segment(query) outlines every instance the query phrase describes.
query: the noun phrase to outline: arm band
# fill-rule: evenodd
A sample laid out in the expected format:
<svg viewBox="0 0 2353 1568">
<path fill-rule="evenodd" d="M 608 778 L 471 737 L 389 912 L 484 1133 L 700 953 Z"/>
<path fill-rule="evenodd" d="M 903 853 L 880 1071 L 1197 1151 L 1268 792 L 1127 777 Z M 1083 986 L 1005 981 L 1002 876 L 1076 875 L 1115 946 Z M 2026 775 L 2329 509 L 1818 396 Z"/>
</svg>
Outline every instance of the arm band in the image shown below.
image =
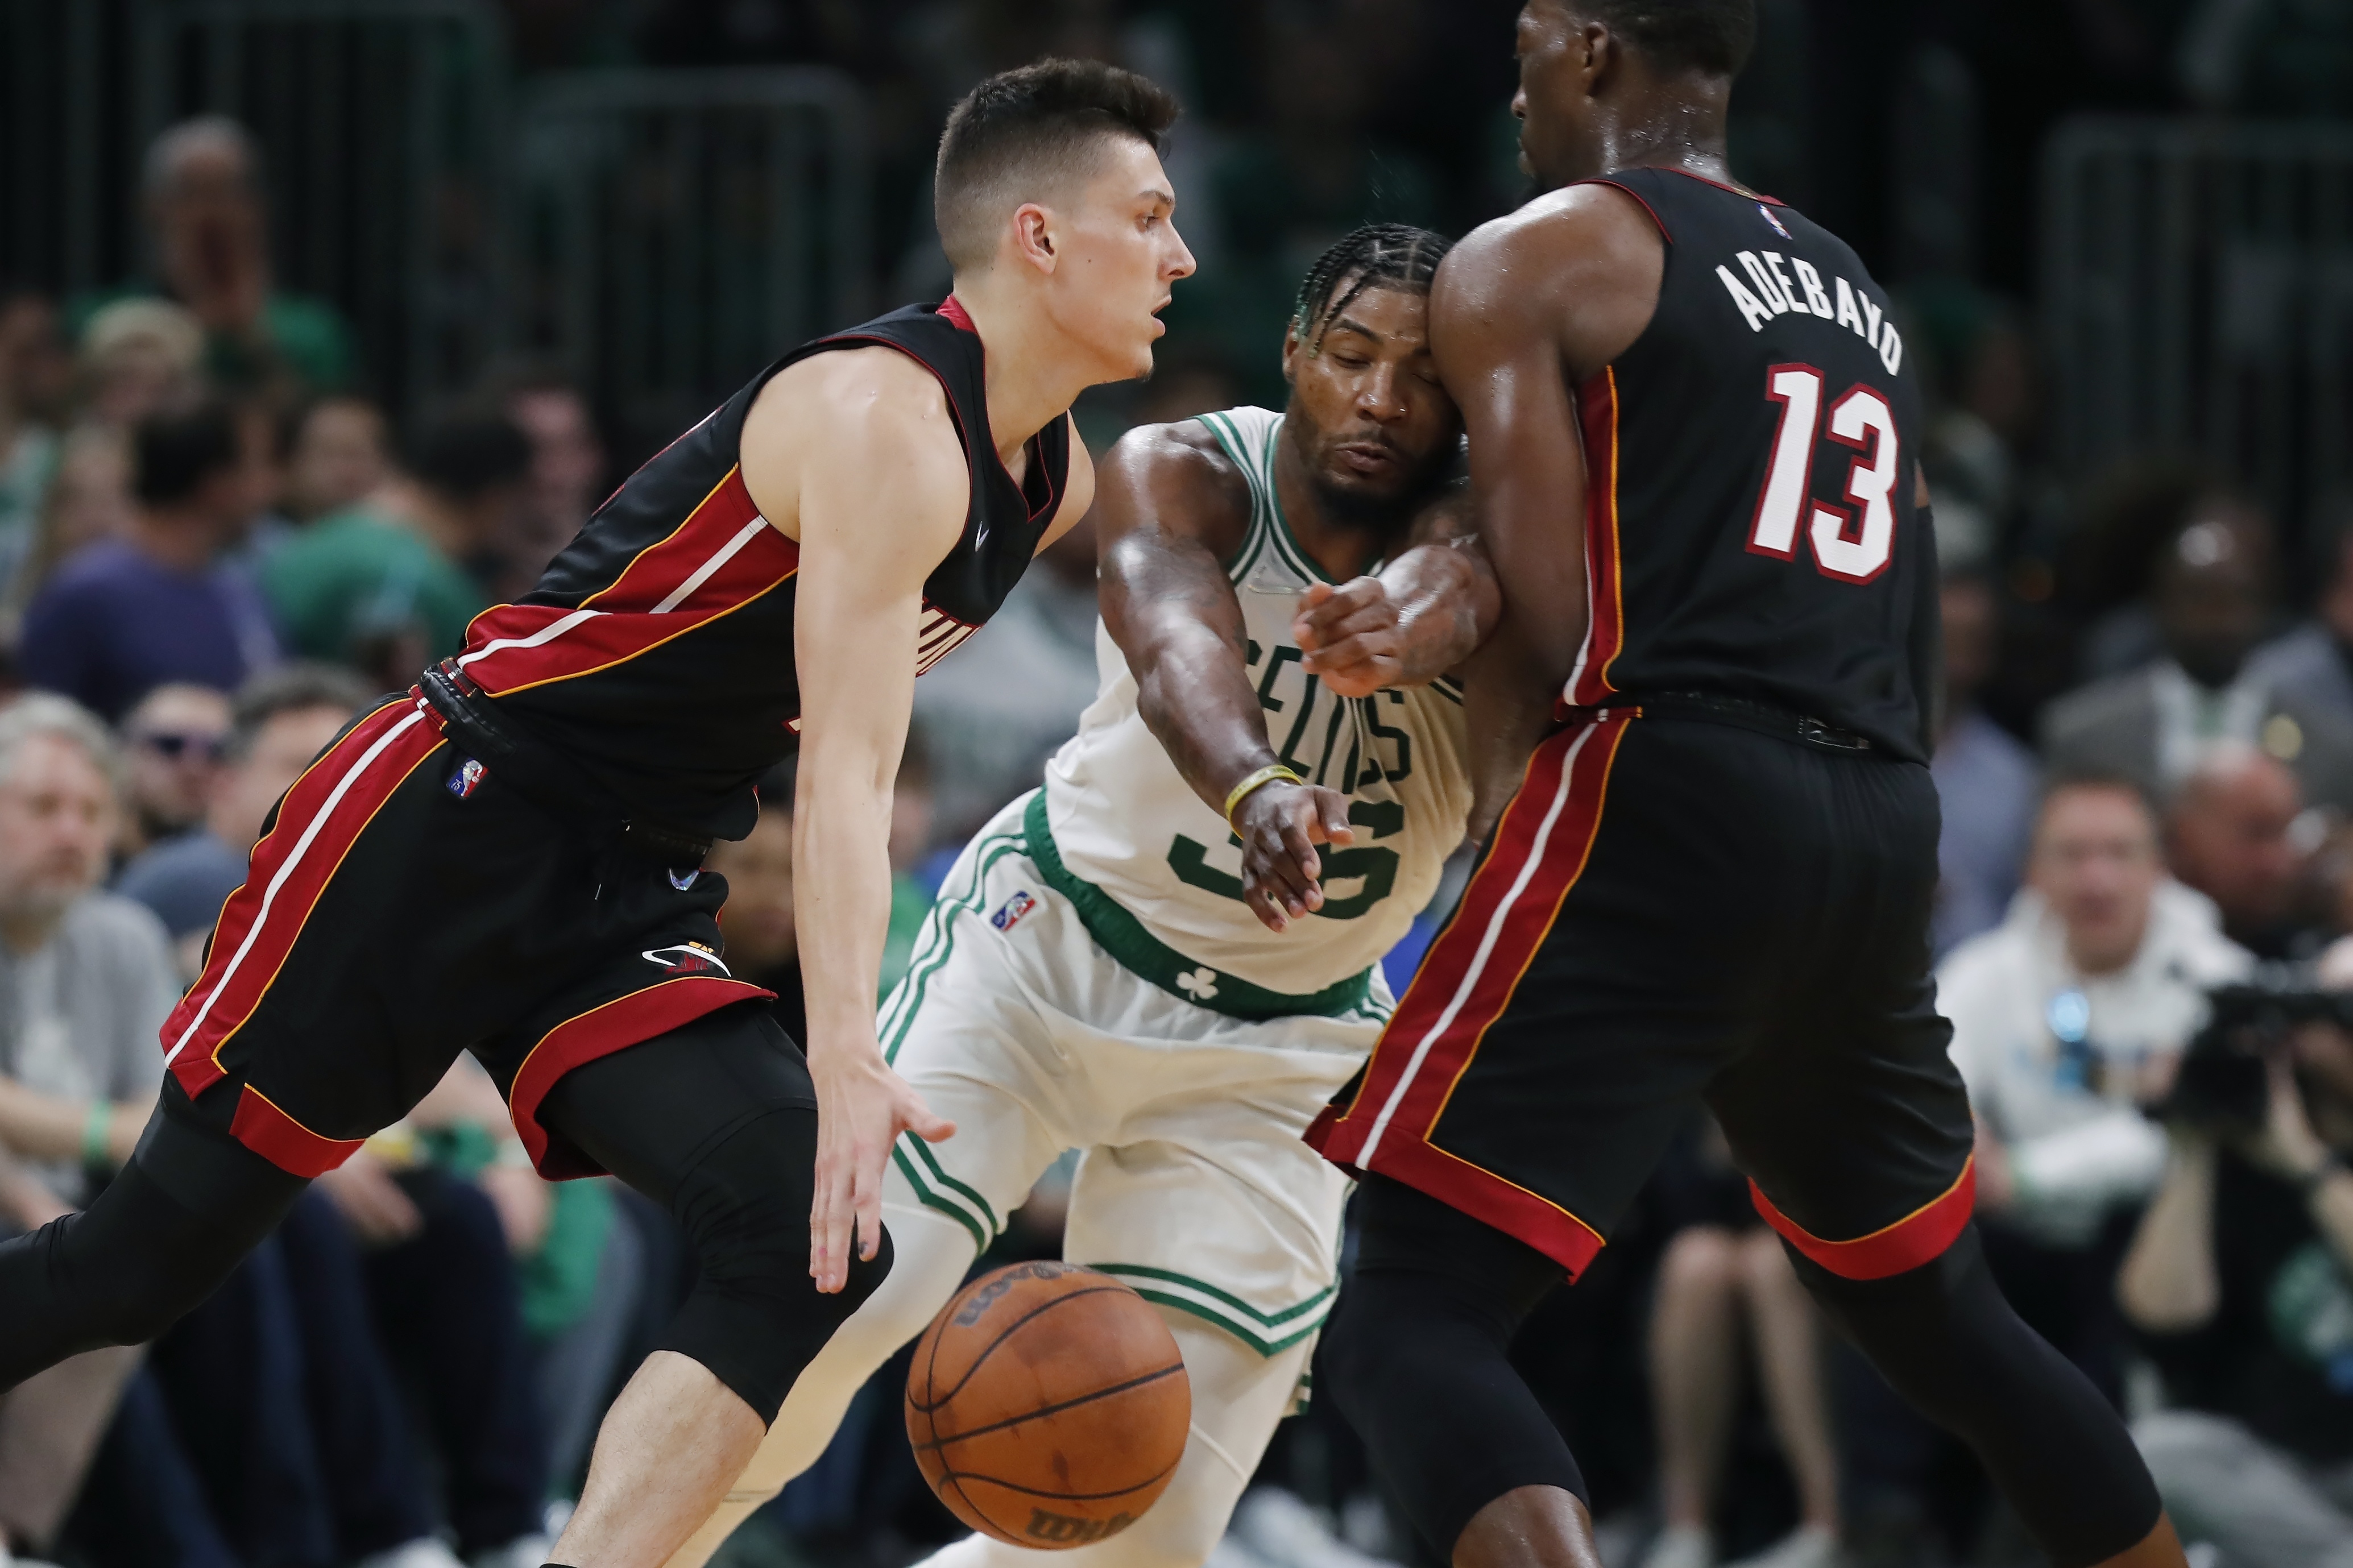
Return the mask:
<svg viewBox="0 0 2353 1568">
<path fill-rule="evenodd" d="M 1305 781 L 1290 767 L 1278 763 L 1262 767 L 1247 775 L 1229 791 L 1224 805 L 1224 815 L 1230 827 L 1233 812 L 1245 797 L 1266 784 L 1280 781 L 1303 785 Z"/>
<path fill-rule="evenodd" d="M 100 1098 L 91 1102 L 86 1118 L 81 1144 L 81 1163 L 87 1167 L 111 1165 L 109 1145 L 113 1107 L 106 1100 Z"/>
</svg>

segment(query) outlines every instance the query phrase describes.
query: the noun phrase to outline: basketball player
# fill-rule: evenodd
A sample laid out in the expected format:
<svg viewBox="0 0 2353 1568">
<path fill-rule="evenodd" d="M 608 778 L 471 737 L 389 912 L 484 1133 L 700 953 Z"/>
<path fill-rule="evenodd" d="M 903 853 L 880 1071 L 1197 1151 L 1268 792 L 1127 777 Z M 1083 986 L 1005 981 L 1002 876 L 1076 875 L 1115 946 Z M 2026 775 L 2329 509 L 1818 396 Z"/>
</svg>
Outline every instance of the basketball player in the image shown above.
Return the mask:
<svg viewBox="0 0 2353 1568">
<path fill-rule="evenodd" d="M 526 1146 L 551 1178 L 609 1171 L 667 1206 L 694 1239 L 701 1276 L 689 1301 L 604 1422 L 585 1497 L 554 1554 L 573 1568 L 659 1564 L 707 1514 L 751 1456 L 806 1361 L 886 1273 L 879 1178 L 897 1135 L 951 1132 L 882 1062 L 872 1009 L 889 896 L 884 842 L 914 676 L 991 616 L 1042 543 L 1089 510 L 1093 475 L 1064 412 L 1083 386 L 1146 374 L 1172 282 L 1191 271 L 1155 150 L 1176 106 L 1145 79 L 1100 65 L 1050 61 L 987 80 L 950 115 L 938 160 L 935 206 L 957 291 L 942 306 L 906 309 L 789 353 L 642 468 L 604 505 L 525 599 L 477 618 L 463 653 L 355 723 L 290 790 L 216 927 L 204 973 L 165 1026 L 164 1103 L 132 1163 L 90 1210 L 0 1248 L 0 1386 L 85 1347 L 147 1340 L 207 1293 L 315 1177 L 405 1111 L 470 1047 L 499 1079 Z M 752 782 L 790 749 L 800 731 L 797 868 L 810 1035 L 807 1061 L 720 955 L 721 879 L 698 872 L 712 840 L 745 835 L 757 812 Z"/>
<path fill-rule="evenodd" d="M 1725 106 L 1753 38 L 1752 0 L 1529 0 L 1518 21 L 1524 153 L 1547 194 L 1462 242 L 1434 285 L 1430 331 L 1440 372 L 1465 414 L 1474 490 L 1505 604 L 1470 691 L 1475 754 L 1514 735 L 1521 778 L 1472 880 L 1356 1086 L 1310 1135 L 1330 1158 L 1364 1174 L 1358 1265 L 1325 1338 L 1329 1387 L 1429 1544 L 1461 1568 L 1597 1563 L 1574 1459 L 1504 1356 L 1511 1332 L 1536 1299 L 1592 1258 L 1694 1100 L 1706 1100 L 1815 1299 L 1904 1395 L 1968 1441 L 2058 1568 L 2183 1563 L 2150 1480 L 2114 1411 L 2003 1302 L 1970 1227 L 1972 1121 L 1929 981 L 1927 934 L 1939 813 L 1927 766 L 1936 562 L 1918 472 L 1919 391 L 1885 297 L 1846 246 L 1789 208 L 1736 186 L 1725 162 Z"/>
<path fill-rule="evenodd" d="M 1071 1195 L 1064 1255 L 1124 1279 L 1159 1307 L 1182 1349 L 1192 1387 L 1193 1434 L 1171 1487 L 1139 1521 L 1061 1559 L 1093 1568 L 1196 1568 L 1214 1547 L 1275 1426 L 1292 1405 L 1334 1293 L 1345 1179 L 1299 1141 L 1310 1119 L 1361 1063 L 1391 1005 L 1377 964 L 1432 895 L 1470 805 L 1459 689 L 1443 676 L 1476 645 L 1496 603 L 1491 576 L 1437 490 L 1457 464 L 1461 426 L 1427 356 L 1425 291 L 1446 242 L 1418 229 L 1359 229 L 1326 254 L 1304 283 L 1282 351 L 1292 391 L 1284 414 L 1246 407 L 1132 432 L 1104 459 L 1097 509 L 1102 580 L 1101 694 L 1034 791 L 985 826 L 948 876 L 907 976 L 882 1008 L 882 1043 L 894 1067 L 958 1132 L 939 1149 L 902 1139 L 883 1196 L 897 1257 L 891 1278 L 810 1364 L 752 1468 L 673 1568 L 697 1568 L 741 1519 L 817 1458 L 859 1387 L 935 1314 L 1060 1150 L 1082 1149 Z M 935 1555 L 930 1568 L 1013 1568 L 1033 1554 L 976 1535 Z"/>
</svg>

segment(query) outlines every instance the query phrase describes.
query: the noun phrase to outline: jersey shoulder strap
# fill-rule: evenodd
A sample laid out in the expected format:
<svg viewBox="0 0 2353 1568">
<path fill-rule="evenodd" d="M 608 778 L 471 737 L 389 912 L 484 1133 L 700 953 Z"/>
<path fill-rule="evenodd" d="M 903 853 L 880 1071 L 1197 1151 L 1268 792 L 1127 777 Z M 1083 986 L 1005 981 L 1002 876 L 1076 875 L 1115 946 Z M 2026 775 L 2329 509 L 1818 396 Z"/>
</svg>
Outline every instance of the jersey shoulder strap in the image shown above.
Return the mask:
<svg viewBox="0 0 2353 1568">
<path fill-rule="evenodd" d="M 1245 405 L 1198 416 L 1244 476 L 1250 499 L 1250 516 L 1244 538 L 1226 564 L 1230 576 L 1238 583 L 1247 576 L 1255 563 L 1270 548 L 1279 548 L 1278 508 L 1273 474 L 1275 446 L 1284 417 L 1279 413 L 1261 407 Z"/>
</svg>

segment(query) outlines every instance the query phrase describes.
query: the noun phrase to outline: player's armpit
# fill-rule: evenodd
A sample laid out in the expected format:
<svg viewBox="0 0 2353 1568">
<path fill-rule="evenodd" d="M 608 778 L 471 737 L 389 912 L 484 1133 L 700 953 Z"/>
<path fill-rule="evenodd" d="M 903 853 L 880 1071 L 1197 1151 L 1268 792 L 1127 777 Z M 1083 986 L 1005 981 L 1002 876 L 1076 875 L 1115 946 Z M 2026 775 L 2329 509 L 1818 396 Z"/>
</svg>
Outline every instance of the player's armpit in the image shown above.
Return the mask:
<svg viewBox="0 0 2353 1568">
<path fill-rule="evenodd" d="M 881 1173 L 902 1131 L 936 1138 L 949 1131 L 882 1063 L 874 1030 L 874 1006 L 891 897 L 888 838 L 893 785 L 909 723 L 923 581 L 960 537 L 970 498 L 962 447 L 934 391 L 932 398 L 887 393 L 812 412 L 794 492 L 800 541 L 794 642 L 803 705 L 795 822 L 795 899 L 807 1002 L 807 1057 L 819 1103 L 818 1152 L 812 1215 L 811 1272 L 823 1290 L 841 1288 L 851 1248 L 871 1258 L 879 1242 Z"/>
</svg>

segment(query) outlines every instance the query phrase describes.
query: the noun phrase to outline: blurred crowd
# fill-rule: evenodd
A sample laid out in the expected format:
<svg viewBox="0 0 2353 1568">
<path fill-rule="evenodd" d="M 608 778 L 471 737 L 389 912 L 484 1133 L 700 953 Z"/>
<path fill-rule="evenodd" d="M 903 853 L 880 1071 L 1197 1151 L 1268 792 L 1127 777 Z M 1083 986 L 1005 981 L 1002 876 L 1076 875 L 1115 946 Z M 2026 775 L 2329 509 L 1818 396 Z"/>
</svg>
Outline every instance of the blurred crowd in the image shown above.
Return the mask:
<svg viewBox="0 0 2353 1568">
<path fill-rule="evenodd" d="M 2126 1409 L 2178 1520 L 2226 1568 L 2353 1565 L 2353 1218 L 2315 1194 L 2353 1147 L 2353 1037 L 2325 1022 L 2276 1032 L 2250 1097 L 2205 1094 L 2192 1056 L 2215 989 L 2295 963 L 2304 984 L 2353 984 L 2353 496 L 2274 519 L 2217 475 L 2168 455 L 2073 483 L 2048 467 L 2032 348 L 2014 304 L 1968 289 L 1920 286 L 1904 299 L 1928 387 L 1947 646 L 1936 769 L 1946 813 L 1936 931 L 1941 994 L 1979 1120 L 1978 1212 L 1998 1276 L 2023 1314 Z M 278 795 L 353 714 L 457 648 L 474 613 L 522 594 L 615 481 L 589 394 L 547 365 L 503 364 L 463 397 L 400 416 L 375 402 L 336 307 L 274 283 L 265 167 L 244 130 L 218 118 L 174 126 L 150 148 L 140 200 L 154 274 L 100 298 L 0 289 L 0 1227 L 30 1228 L 86 1201 L 132 1150 L 157 1092 L 155 1037 Z M 423 1104 L 316 1187 L 226 1289 L 151 1347 L 84 1355 L 0 1399 L 0 1547 L 95 1568 L 499 1568 L 539 1563 L 610 1397 L 680 1297 L 689 1263 L 669 1216 L 608 1182 L 541 1183 L 483 1073 L 465 1058 Z M 1491 47 L 1509 4 L 1399 8 L 1412 26 L 1320 28 L 1280 5 L 510 3 L 525 66 L 818 59 L 851 68 L 872 94 L 892 300 L 944 290 L 926 208 L 932 127 L 971 80 L 1050 49 L 1113 56 L 1176 83 L 1199 111 L 1171 153 L 1202 276 L 1179 289 L 1161 373 L 1082 410 L 1096 449 L 1128 425 L 1283 396 L 1273 348 L 1306 260 L 1355 223 L 1398 219 L 1455 231 L 1514 200 L 1507 56 Z M 1915 1418 L 1820 1326 L 1712 1126 L 1695 1120 L 1602 1259 L 1530 1321 L 1518 1352 L 1581 1457 L 1612 1566 L 2031 1563 L 1969 1455 Z M 923 680 L 893 820 L 892 962 L 902 963 L 948 859 L 1071 733 L 1096 683 L 1092 541 L 1082 527 L 1029 574 L 998 618 Z M 730 1544 L 727 1563 L 893 1568 L 954 1534 L 898 1438 L 894 1366 L 858 1400 L 828 1455 Z M 1284 1427 L 1220 1554 L 1224 1568 L 1347 1568 L 1419 1560 L 1338 1417 L 1316 1404 Z M 728 960 L 800 1031 L 788 771 L 765 784 L 761 825 L 711 862 L 729 880 Z M 1053 1177 L 982 1266 L 1059 1247 Z"/>
</svg>

